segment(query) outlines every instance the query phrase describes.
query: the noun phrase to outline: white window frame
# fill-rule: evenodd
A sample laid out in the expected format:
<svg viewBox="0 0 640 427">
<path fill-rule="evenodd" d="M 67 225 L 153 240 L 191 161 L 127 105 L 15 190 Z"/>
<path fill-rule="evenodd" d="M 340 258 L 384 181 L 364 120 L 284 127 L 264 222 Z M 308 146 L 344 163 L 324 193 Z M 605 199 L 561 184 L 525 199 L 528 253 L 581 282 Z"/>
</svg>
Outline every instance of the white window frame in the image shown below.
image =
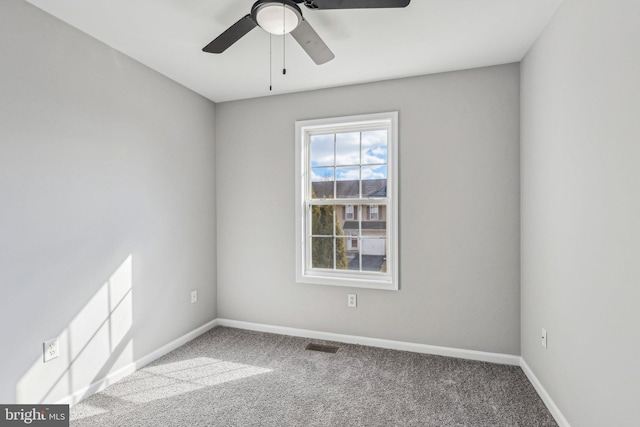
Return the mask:
<svg viewBox="0 0 640 427">
<path fill-rule="evenodd" d="M 296 177 L 295 181 L 296 201 L 296 280 L 299 283 L 309 283 L 325 285 L 392 290 L 399 290 L 398 198 L 398 111 L 344 117 L 297 121 L 295 125 Z M 386 206 L 387 236 L 386 259 L 386 272 L 356 272 L 348 270 L 311 269 L 311 259 L 308 240 L 310 225 L 310 200 L 311 191 L 309 147 L 310 135 L 314 134 L 364 130 L 382 126 L 387 128 L 387 197 L 383 199 L 375 199 L 375 204 Z M 334 199 L 335 206 L 354 204 L 354 200 L 344 199 Z M 361 199 L 357 201 L 359 207 L 372 199 Z"/>
<path fill-rule="evenodd" d="M 345 208 L 345 220 L 355 220 L 354 209 L 354 205 L 346 205 Z M 349 216 L 350 214 L 350 218 Z"/>
<path fill-rule="evenodd" d="M 379 205 L 370 205 L 369 208 L 369 219 L 372 220 L 379 220 Z M 375 219 L 374 216 L 374 210 L 375 212 Z"/>
</svg>

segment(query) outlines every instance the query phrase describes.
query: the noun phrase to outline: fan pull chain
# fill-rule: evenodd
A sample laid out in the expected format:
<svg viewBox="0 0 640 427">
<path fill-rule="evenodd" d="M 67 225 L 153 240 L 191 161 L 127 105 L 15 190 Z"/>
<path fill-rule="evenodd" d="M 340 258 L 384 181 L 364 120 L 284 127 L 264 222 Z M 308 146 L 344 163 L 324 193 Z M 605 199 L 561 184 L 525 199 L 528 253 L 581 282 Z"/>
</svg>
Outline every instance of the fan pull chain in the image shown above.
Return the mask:
<svg viewBox="0 0 640 427">
<path fill-rule="evenodd" d="M 286 44 L 286 35 L 283 35 L 283 69 L 282 71 L 283 75 L 286 75 L 287 70 L 286 69 L 286 48 L 285 50 Z"/>
<path fill-rule="evenodd" d="M 283 26 L 283 69 L 282 71 L 283 75 L 286 75 L 286 43 L 285 22 L 285 12 L 286 12 L 284 0 L 283 1 L 283 20 L 282 18 Z"/>
<path fill-rule="evenodd" d="M 269 48 L 270 53 L 269 60 L 270 58 L 269 65 L 269 81 L 270 85 L 269 86 L 269 90 L 272 91 L 272 36 L 270 32 L 269 36 L 269 40 L 270 50 Z"/>
</svg>

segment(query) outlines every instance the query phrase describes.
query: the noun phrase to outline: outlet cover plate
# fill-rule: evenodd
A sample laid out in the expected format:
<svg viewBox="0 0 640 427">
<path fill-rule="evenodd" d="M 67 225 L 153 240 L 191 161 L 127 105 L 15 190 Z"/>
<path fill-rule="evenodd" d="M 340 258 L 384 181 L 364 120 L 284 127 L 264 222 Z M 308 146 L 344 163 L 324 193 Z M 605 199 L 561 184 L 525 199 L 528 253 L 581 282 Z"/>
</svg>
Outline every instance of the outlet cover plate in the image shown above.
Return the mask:
<svg viewBox="0 0 640 427">
<path fill-rule="evenodd" d="M 541 344 L 546 350 L 547 346 L 547 333 L 546 329 L 542 328 L 541 333 Z"/>
<path fill-rule="evenodd" d="M 357 295 L 355 294 L 348 294 L 348 307 L 352 307 L 353 308 L 357 307 Z"/>
<path fill-rule="evenodd" d="M 43 342 L 43 354 L 44 362 L 49 362 L 49 361 L 59 357 L 59 343 L 58 338 Z"/>
<path fill-rule="evenodd" d="M 193 290 L 192 292 L 191 290 L 191 302 L 192 304 L 196 302 L 197 302 L 197 290 Z"/>
</svg>

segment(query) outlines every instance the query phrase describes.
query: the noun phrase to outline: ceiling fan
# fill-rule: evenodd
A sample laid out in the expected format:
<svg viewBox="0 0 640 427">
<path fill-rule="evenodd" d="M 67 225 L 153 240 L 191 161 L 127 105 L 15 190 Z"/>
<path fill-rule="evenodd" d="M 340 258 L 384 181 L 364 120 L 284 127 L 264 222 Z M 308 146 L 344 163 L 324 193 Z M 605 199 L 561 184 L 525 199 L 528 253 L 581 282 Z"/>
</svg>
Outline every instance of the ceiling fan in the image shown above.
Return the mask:
<svg viewBox="0 0 640 427">
<path fill-rule="evenodd" d="M 332 60 L 335 56 L 303 16 L 299 4 L 303 4 L 308 8 L 314 10 L 343 9 L 378 8 L 399 8 L 406 7 L 411 0 L 258 0 L 253 5 L 250 13 L 243 17 L 201 50 L 210 53 L 222 53 L 241 38 L 257 26 L 272 34 L 283 35 L 290 33 L 316 64 L 320 65 Z"/>
</svg>

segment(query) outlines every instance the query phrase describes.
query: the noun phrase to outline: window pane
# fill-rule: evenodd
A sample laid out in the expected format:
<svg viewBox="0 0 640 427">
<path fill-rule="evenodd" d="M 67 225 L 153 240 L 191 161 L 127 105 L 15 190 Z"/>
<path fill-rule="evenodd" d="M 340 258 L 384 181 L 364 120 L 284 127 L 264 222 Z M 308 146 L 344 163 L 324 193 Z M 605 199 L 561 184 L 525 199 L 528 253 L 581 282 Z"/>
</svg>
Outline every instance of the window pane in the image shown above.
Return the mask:
<svg viewBox="0 0 640 427">
<path fill-rule="evenodd" d="M 345 234 L 349 236 L 346 240 L 347 248 L 346 246 L 347 252 L 347 256 L 349 257 L 353 257 L 354 253 L 352 252 L 360 250 L 359 249 L 358 231 L 346 231 Z"/>
<path fill-rule="evenodd" d="M 362 166 L 362 173 L 363 177 L 362 186 L 362 198 L 383 198 L 387 197 L 387 166 Z"/>
<path fill-rule="evenodd" d="M 312 168 L 311 171 L 312 198 L 319 199 L 334 199 L 334 169 L 325 167 L 326 168 Z"/>
<path fill-rule="evenodd" d="M 359 189 L 360 185 L 359 181 L 360 169 L 359 167 L 340 167 L 336 169 L 336 180 L 338 181 L 336 187 L 337 198 L 359 198 Z"/>
<path fill-rule="evenodd" d="M 354 180 L 356 181 L 360 179 L 360 167 L 337 167 L 336 170 L 336 181 L 349 181 Z"/>
<path fill-rule="evenodd" d="M 378 131 L 372 131 L 362 132 L 362 164 L 387 164 L 387 130 L 380 130 Z"/>
<path fill-rule="evenodd" d="M 332 205 L 326 206 L 320 206 L 316 205 L 311 207 L 312 235 L 330 236 L 334 236 L 334 208 Z"/>
<path fill-rule="evenodd" d="M 386 238 L 364 238 L 360 240 L 361 244 L 362 271 L 371 271 L 382 272 L 384 267 L 386 268 Z"/>
<path fill-rule="evenodd" d="M 311 165 L 312 167 L 319 166 L 334 166 L 334 134 L 329 134 L 327 135 L 314 135 L 310 137 L 310 153 Z"/>
<path fill-rule="evenodd" d="M 350 133 L 342 133 L 336 134 L 336 165 L 360 165 L 360 132 L 352 132 Z"/>
<path fill-rule="evenodd" d="M 383 165 L 384 166 L 362 166 L 362 179 L 364 180 L 383 179 L 387 180 L 387 167 Z"/>
<path fill-rule="evenodd" d="M 321 167 L 319 168 L 311 168 L 311 176 L 312 182 L 334 181 L 334 169 L 331 167 Z"/>
<path fill-rule="evenodd" d="M 334 253 L 334 238 L 330 237 L 327 238 L 323 237 L 317 238 L 315 236 L 312 240 L 311 248 L 312 268 L 318 268 L 333 269 Z"/>
<path fill-rule="evenodd" d="M 336 238 L 336 244 L 335 248 L 336 254 L 336 270 L 348 270 L 347 248 L 347 238 Z"/>
</svg>

